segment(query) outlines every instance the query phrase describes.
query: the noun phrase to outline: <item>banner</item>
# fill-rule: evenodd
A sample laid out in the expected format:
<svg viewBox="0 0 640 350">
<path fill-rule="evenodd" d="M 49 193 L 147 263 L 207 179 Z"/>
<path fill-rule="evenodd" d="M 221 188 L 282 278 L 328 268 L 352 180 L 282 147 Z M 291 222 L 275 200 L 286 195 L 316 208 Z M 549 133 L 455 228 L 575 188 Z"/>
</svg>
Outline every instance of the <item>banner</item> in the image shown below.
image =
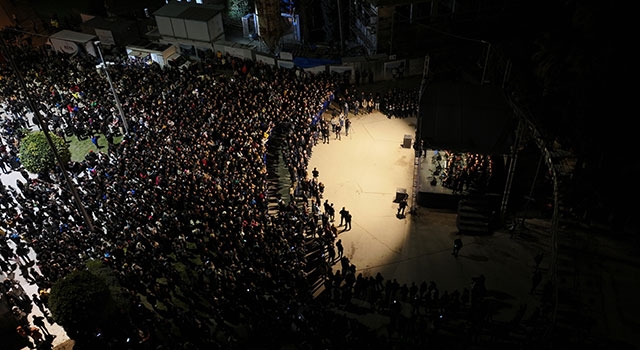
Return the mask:
<svg viewBox="0 0 640 350">
<path fill-rule="evenodd" d="M 278 67 L 290 69 L 294 68 L 294 64 L 292 61 L 278 60 L 277 63 L 278 63 Z"/>
<path fill-rule="evenodd" d="M 275 58 L 258 54 L 257 55 L 256 53 L 255 58 L 257 62 L 261 62 L 272 66 L 276 64 L 276 62 Z"/>
<path fill-rule="evenodd" d="M 349 66 L 333 66 L 332 64 L 329 68 L 330 72 L 342 73 L 347 72 L 351 72 L 353 71 L 353 67 Z"/>
<path fill-rule="evenodd" d="M 303 68 L 304 71 L 310 73 L 315 74 L 319 73 L 326 72 L 326 66 L 322 65 L 320 66 L 311 67 L 307 68 Z"/>
<path fill-rule="evenodd" d="M 281 51 L 279 55 L 280 55 L 280 59 L 285 60 L 293 60 L 293 56 L 292 53 L 283 51 Z"/>
</svg>

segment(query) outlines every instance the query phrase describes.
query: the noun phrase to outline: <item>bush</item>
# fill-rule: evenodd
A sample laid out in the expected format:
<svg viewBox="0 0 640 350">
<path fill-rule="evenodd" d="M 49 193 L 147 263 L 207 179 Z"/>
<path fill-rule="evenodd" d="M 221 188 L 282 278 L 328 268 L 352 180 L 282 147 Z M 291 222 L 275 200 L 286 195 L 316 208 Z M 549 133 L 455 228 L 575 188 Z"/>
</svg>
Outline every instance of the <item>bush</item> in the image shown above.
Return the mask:
<svg viewBox="0 0 640 350">
<path fill-rule="evenodd" d="M 107 285 L 115 307 L 118 312 L 120 325 L 124 325 L 125 319 L 130 311 L 132 303 L 130 299 L 130 295 L 126 289 L 121 286 L 118 280 L 116 271 L 99 260 L 89 260 L 86 264 L 88 271 L 102 280 Z"/>
<path fill-rule="evenodd" d="M 20 161 L 26 170 L 32 173 L 37 174 L 47 173 L 56 167 L 56 158 L 50 147 L 45 135 L 43 131 L 35 131 L 25 136 L 20 142 L 19 153 Z M 68 164 L 71 158 L 71 154 L 68 145 L 63 138 L 49 132 L 49 135 L 63 164 Z"/>
<path fill-rule="evenodd" d="M 51 289 L 49 300 L 49 307 L 55 321 L 64 327 L 71 338 L 77 340 L 91 338 L 98 329 L 104 330 L 109 328 L 115 314 L 115 305 L 108 286 L 103 279 L 85 270 L 77 270 L 55 282 Z"/>
</svg>

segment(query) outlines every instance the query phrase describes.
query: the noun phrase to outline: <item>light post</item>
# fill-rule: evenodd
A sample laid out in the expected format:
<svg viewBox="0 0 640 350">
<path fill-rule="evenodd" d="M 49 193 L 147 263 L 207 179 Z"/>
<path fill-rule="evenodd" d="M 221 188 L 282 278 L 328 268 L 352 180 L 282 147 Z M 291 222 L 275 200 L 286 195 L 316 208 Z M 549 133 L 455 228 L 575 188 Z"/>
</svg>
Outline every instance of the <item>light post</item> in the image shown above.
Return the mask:
<svg viewBox="0 0 640 350">
<path fill-rule="evenodd" d="M 482 43 L 487 44 L 487 49 L 485 59 L 482 76 L 481 80 L 480 85 L 484 85 L 488 61 L 491 48 L 491 43 L 483 40 L 481 40 Z"/>
<path fill-rule="evenodd" d="M 100 56 L 101 61 L 108 81 L 113 95 L 115 100 L 116 106 L 118 110 L 124 126 L 125 132 L 128 136 L 129 131 L 128 128 L 128 124 L 123 111 L 117 94 L 115 90 L 111 79 L 108 70 L 107 65 L 104 59 L 100 46 L 100 41 L 95 41 L 94 44 Z"/>
</svg>

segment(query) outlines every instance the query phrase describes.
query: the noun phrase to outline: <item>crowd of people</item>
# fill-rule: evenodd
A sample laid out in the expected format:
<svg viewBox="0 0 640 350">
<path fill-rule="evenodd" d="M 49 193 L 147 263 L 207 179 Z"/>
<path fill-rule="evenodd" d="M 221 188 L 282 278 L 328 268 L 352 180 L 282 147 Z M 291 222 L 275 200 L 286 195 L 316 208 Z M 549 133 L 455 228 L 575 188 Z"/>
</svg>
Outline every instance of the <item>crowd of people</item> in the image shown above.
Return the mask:
<svg viewBox="0 0 640 350">
<path fill-rule="evenodd" d="M 490 188 L 494 179 L 494 159 L 489 155 L 465 152 L 451 152 L 444 150 L 435 150 L 431 160 L 433 167 L 432 185 L 437 185 L 439 180 L 442 186 L 451 189 L 454 194 L 472 190 L 484 193 Z M 426 152 L 422 154 L 426 157 Z"/>
<path fill-rule="evenodd" d="M 260 65 L 252 66 L 249 74 L 242 74 L 251 63 L 228 59 L 233 76 L 213 78 L 216 62 L 204 62 L 199 69 L 187 71 L 121 63 L 111 68 L 111 74 L 118 83 L 130 133 L 119 145 L 91 153 L 83 163 L 68 166 L 97 233 L 92 231 L 74 206 L 69 193 L 54 183 L 28 180 L 13 200 L 20 209 L 8 212 L 15 219 L 5 228 L 8 234 L 19 233 L 37 252 L 44 283 L 55 281 L 83 265 L 87 259 L 100 259 L 122 274 L 122 285 L 149 300 L 163 303 L 170 311 L 181 330 L 188 330 L 207 316 L 222 324 L 224 320 L 256 327 L 251 333 L 272 334 L 274 327 L 286 329 L 297 311 L 289 308 L 304 301 L 305 294 L 292 294 L 291 290 L 304 291 L 306 282 L 302 267 L 305 262 L 305 250 L 295 233 L 296 215 L 267 216 L 265 192 L 265 144 L 274 125 L 289 123 L 304 139 L 291 141 L 303 145 L 309 140 L 309 122 L 335 88 L 330 75 L 300 76 L 293 72 Z M 107 88 L 91 60 L 73 59 L 51 56 L 30 59 L 33 52 L 24 51 L 16 60 L 35 63 L 24 75 L 36 82 L 33 97 L 50 106 L 66 106 L 58 120 L 48 120 L 51 126 L 66 117 L 107 122 L 118 117 L 107 106 L 111 105 Z M 183 289 L 185 293 L 194 293 L 187 311 L 179 312 L 167 291 L 185 282 L 199 287 Z M 178 262 L 198 272 L 199 281 L 183 281 L 174 267 Z M 292 170 L 302 175 L 305 170 L 304 157 L 291 164 Z M 214 333 L 198 337 L 202 345 L 215 341 Z M 197 293 L 209 300 L 208 308 L 198 304 Z M 158 279 L 168 280 L 169 289 L 160 287 Z M 61 94 L 51 92 L 50 86 L 57 86 Z M 68 78 L 74 70 L 79 79 Z M 195 310 L 208 311 L 199 316 Z M 200 257 L 196 265 L 190 259 Z M 240 100 L 229 96 L 246 96 Z M 6 89 L 21 91 L 15 86 Z M 246 303 L 237 303 L 239 296 Z"/>
<path fill-rule="evenodd" d="M 361 87 L 355 86 L 348 86 L 340 96 L 337 103 L 342 107 L 344 115 L 348 117 L 350 110 L 353 115 L 362 115 L 371 113 L 377 111 L 390 118 L 402 118 L 417 117 L 419 100 L 419 92 L 417 88 L 390 88 L 386 91 L 382 92 L 378 91 L 367 91 Z"/>
<path fill-rule="evenodd" d="M 37 262 L 25 271 L 40 290 L 50 290 L 55 281 L 84 266 L 88 260 L 97 260 L 115 270 L 121 286 L 129 292 L 132 313 L 126 315 L 147 349 L 235 349 L 252 343 L 269 348 L 294 343 L 309 348 L 351 348 L 368 344 L 370 348 L 388 348 L 391 338 L 381 339 L 360 323 L 333 310 L 332 302 L 347 307 L 350 297 L 362 298 L 397 316 L 396 304 L 413 300 L 414 288 L 381 287 L 382 276 L 366 280 L 343 254 L 336 228 L 350 229 L 351 213 L 343 206 L 340 226 L 335 226 L 335 209 L 323 196 L 324 184 L 306 170 L 316 139 L 317 112 L 336 95 L 344 96 L 339 77 L 328 73 L 310 74 L 227 56 L 210 56 L 184 70 L 145 64 L 124 58 L 108 68 L 119 92 L 126 120 L 122 120 L 112 102 L 109 87 L 91 57 L 49 55 L 27 47 L 13 48 L 14 60 L 19 61 L 30 90 L 28 95 L 50 113 L 42 117 L 52 131 L 84 137 L 90 133 L 121 134 L 122 142 L 89 153 L 83 162 L 72 161 L 67 167 L 91 221 L 90 226 L 74 203 L 71 192 L 53 180 L 25 177 L 18 189 L 2 186 L 2 235 L 19 245 L 27 244 L 37 253 Z M 0 95 L 4 108 L 3 152 L 14 158 L 26 113 L 25 96 L 7 64 L 1 64 Z M 277 215 L 268 214 L 266 146 L 274 132 L 286 133 L 281 151 L 293 183 L 290 203 L 280 200 Z M 325 283 L 325 298 L 312 298 L 313 284 L 319 279 Z M 425 300 L 446 300 L 428 287 L 430 297 L 420 288 Z M 409 337 L 413 332 L 395 322 L 395 330 Z M 443 309 L 456 302 L 457 296 L 434 308 Z M 3 273 L 15 271 L 15 265 L 2 264 Z M 340 261 L 342 274 L 330 268 Z M 423 343 L 431 333 L 425 333 L 417 342 Z M 61 178 L 58 168 L 51 178 Z"/>
</svg>

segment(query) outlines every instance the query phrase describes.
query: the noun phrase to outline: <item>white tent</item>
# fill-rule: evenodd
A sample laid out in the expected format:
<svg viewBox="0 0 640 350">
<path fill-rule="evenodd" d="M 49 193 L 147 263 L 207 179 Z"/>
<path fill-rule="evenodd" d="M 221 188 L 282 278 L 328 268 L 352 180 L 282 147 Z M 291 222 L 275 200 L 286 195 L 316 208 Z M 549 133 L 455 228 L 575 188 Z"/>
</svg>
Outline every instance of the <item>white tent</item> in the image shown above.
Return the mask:
<svg viewBox="0 0 640 350">
<path fill-rule="evenodd" d="M 62 30 L 50 36 L 48 42 L 55 51 L 72 55 L 75 55 L 82 51 L 97 57 L 97 54 L 93 42 L 97 40 L 97 36 L 89 34 L 67 30 Z"/>
<path fill-rule="evenodd" d="M 143 46 L 130 45 L 126 47 L 127 55 L 130 57 L 144 58 L 148 58 L 152 61 L 156 62 L 162 67 L 169 63 L 173 55 L 177 54 L 177 48 L 173 45 L 163 45 L 155 43 L 142 47 Z"/>
</svg>

